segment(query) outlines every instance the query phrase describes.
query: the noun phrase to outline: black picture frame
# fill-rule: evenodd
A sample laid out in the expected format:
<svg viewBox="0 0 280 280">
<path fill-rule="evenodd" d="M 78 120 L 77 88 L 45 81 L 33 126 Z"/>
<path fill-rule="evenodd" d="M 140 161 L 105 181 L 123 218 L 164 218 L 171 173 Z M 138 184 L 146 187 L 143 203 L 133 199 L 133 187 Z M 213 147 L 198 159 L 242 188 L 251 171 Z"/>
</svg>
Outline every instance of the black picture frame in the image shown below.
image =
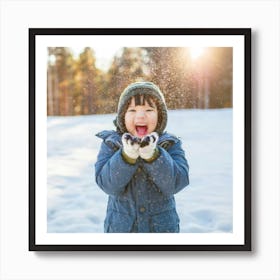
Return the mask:
<svg viewBox="0 0 280 280">
<path fill-rule="evenodd" d="M 140 29 L 134 28 L 71 28 L 30 28 L 29 31 L 29 250 L 32 251 L 251 251 L 251 144 L 251 28 L 161 28 L 157 29 L 153 28 Z M 36 226 L 37 220 L 36 204 L 38 196 L 42 188 L 46 188 L 46 186 L 38 186 L 37 179 L 40 175 L 37 172 L 40 161 L 40 157 L 38 160 L 38 140 L 36 136 L 38 121 L 38 115 L 40 112 L 36 106 L 37 90 L 37 72 L 38 68 L 36 56 L 37 44 L 37 37 L 43 37 L 54 36 L 63 38 L 65 36 L 97 36 L 95 35 L 108 36 L 114 35 L 121 36 L 197 36 L 216 36 L 222 38 L 227 35 L 234 39 L 237 37 L 242 39 L 243 59 L 240 63 L 244 66 L 244 82 L 241 86 L 245 92 L 243 97 L 244 105 L 243 111 L 244 115 L 244 120 L 242 129 L 244 154 L 243 153 L 244 175 L 243 181 L 244 185 L 241 195 L 244 208 L 243 214 L 244 218 L 243 242 L 234 244 L 203 244 L 195 243 L 191 244 L 187 243 L 177 244 L 164 243 L 160 244 L 151 244 L 93 243 L 84 244 L 66 243 L 62 244 L 49 242 L 38 242 L 37 238 L 38 234 Z"/>
</svg>

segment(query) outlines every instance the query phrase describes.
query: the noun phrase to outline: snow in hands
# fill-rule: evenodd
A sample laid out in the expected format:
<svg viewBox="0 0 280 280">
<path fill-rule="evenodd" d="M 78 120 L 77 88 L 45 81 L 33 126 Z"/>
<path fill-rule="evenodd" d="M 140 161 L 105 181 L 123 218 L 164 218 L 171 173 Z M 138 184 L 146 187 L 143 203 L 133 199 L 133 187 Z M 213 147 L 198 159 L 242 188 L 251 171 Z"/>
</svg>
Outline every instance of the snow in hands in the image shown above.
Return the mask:
<svg viewBox="0 0 280 280">
<path fill-rule="evenodd" d="M 136 160 L 139 156 L 144 159 L 148 160 L 152 158 L 156 150 L 156 146 L 159 138 L 157 133 L 155 132 L 154 132 L 150 134 L 142 138 L 142 139 L 136 136 L 134 136 L 129 133 L 124 133 L 122 137 L 123 149 L 124 154 L 130 158 L 131 159 Z"/>
</svg>

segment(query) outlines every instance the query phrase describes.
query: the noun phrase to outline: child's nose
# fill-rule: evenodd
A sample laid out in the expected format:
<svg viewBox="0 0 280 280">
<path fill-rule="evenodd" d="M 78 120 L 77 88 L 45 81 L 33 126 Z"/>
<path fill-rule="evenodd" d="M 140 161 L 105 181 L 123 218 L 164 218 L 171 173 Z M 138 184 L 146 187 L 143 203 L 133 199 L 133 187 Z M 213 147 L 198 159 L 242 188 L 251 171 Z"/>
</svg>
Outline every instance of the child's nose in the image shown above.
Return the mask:
<svg viewBox="0 0 280 280">
<path fill-rule="evenodd" d="M 141 110 L 137 111 L 136 117 L 139 118 L 144 118 L 145 116 L 145 111 L 144 110 Z"/>
</svg>

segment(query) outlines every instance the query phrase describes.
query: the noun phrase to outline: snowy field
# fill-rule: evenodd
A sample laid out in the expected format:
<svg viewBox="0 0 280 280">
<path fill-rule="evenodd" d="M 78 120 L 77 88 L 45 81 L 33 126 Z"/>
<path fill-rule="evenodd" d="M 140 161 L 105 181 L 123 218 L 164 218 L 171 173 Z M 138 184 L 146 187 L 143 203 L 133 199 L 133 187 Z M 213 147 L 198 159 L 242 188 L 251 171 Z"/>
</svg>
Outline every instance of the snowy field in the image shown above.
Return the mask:
<svg viewBox="0 0 280 280">
<path fill-rule="evenodd" d="M 182 141 L 190 167 L 190 185 L 175 196 L 177 204 L 177 210 L 181 220 L 180 224 L 181 232 L 192 233 L 232 232 L 232 109 L 220 109 L 218 110 L 183 110 L 169 111 L 169 117 L 167 131 L 180 137 Z M 93 115 L 91 116 L 67 117 L 48 117 L 48 136 L 47 140 L 48 150 L 48 191 L 48 233 L 96 233 L 103 232 L 103 223 L 105 216 L 107 200 L 107 195 L 95 184 L 94 165 L 101 142 L 94 134 L 105 129 L 114 129 L 112 122 L 114 115 Z"/>
</svg>

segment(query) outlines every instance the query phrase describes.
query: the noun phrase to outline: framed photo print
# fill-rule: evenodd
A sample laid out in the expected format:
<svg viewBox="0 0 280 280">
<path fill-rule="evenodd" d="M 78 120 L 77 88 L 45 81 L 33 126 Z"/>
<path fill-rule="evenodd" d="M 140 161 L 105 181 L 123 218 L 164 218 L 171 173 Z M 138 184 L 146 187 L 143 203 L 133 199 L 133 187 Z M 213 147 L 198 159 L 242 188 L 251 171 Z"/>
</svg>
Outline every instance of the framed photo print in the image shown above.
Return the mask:
<svg viewBox="0 0 280 280">
<path fill-rule="evenodd" d="M 36 251 L 203 251 L 251 251 L 251 28 L 159 29 L 42 29 L 31 28 L 29 35 L 29 251 Z"/>
</svg>

